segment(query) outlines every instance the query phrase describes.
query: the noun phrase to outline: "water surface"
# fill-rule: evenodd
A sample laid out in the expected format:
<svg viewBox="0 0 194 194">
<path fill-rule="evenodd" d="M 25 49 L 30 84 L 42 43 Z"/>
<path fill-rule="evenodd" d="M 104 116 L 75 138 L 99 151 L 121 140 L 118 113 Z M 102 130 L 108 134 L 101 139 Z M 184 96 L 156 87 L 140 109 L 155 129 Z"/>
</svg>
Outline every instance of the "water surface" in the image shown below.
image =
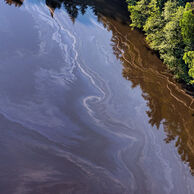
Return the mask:
<svg viewBox="0 0 194 194">
<path fill-rule="evenodd" d="M 83 0 L 79 1 L 35 0 L 7 0 L 0 2 L 0 127 L 0 193 L 5 194 L 55 194 L 77 193 L 82 194 L 137 194 L 167 194 L 194 194 L 194 102 L 193 97 L 185 93 L 179 84 L 175 83 L 163 64 L 147 46 L 141 33 L 129 28 L 126 4 L 118 0 Z"/>
</svg>

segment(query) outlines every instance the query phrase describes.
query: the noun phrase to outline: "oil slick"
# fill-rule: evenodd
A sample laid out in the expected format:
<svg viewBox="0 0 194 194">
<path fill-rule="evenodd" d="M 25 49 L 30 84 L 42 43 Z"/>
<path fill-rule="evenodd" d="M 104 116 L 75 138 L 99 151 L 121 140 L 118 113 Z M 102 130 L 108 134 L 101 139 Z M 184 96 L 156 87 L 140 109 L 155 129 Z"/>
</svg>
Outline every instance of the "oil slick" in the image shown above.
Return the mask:
<svg viewBox="0 0 194 194">
<path fill-rule="evenodd" d="M 0 190 L 4 193 L 100 193 L 150 193 L 177 193 L 194 193 L 193 175 L 194 163 L 193 131 L 194 121 L 193 117 L 194 103 L 193 98 L 184 92 L 179 84 L 175 83 L 155 54 L 148 50 L 142 34 L 129 28 L 127 24 L 127 15 L 120 1 L 111 3 L 98 1 L 76 1 L 62 4 L 51 1 L 25 0 L 24 2 L 18 1 L 7 1 L 10 6 L 1 2 L 0 15 L 3 24 L 0 29 L 0 93 L 0 173 Z"/>
</svg>

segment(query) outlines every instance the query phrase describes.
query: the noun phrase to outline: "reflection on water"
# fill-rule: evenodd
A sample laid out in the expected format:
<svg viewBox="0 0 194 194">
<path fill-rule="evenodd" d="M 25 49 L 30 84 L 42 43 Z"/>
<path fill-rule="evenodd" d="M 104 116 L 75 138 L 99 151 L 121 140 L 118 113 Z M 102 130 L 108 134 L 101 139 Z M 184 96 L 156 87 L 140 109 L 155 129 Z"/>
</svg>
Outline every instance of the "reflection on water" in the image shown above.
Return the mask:
<svg viewBox="0 0 194 194">
<path fill-rule="evenodd" d="M 46 0 L 45 2 L 49 9 L 52 17 L 53 17 L 54 13 L 55 10 L 64 7 L 67 12 L 72 20 L 73 22 L 77 17 L 80 12 L 83 15 L 86 11 L 88 7 L 92 8 L 93 11 L 95 15 L 97 15 L 101 14 L 104 16 L 114 19 L 118 19 L 122 22 L 124 23 L 128 22 L 128 12 L 126 8 L 126 3 L 122 1 L 120 2 L 119 7 L 119 12 L 117 12 L 118 8 L 118 4 L 117 0 L 111 1 L 110 0 L 106 1 L 102 1 L 98 0 L 94 1 L 86 0 L 73 0 L 75 1 L 69 0 Z M 13 4 L 18 7 L 22 5 L 24 0 L 5 0 L 6 3 L 10 5 Z"/>
<path fill-rule="evenodd" d="M 12 5 L 12 4 L 16 6 L 16 7 L 20 7 L 23 3 L 23 0 L 5 0 L 5 1 L 8 5 Z"/>
<path fill-rule="evenodd" d="M 193 97 L 188 95 L 182 90 L 180 85 L 179 85 L 173 81 L 171 75 L 168 74 L 162 64 L 155 55 L 149 52 L 150 57 L 143 54 L 147 50 L 142 45 L 145 43 L 142 41 L 141 45 L 138 45 L 136 41 L 133 39 L 130 40 L 130 32 L 127 32 L 128 29 L 124 27 L 120 28 L 117 27 L 114 21 L 104 20 L 100 20 L 104 23 L 107 28 L 113 32 L 112 43 L 113 41 L 113 48 L 114 52 L 118 59 L 122 62 L 123 68 L 123 77 L 132 82 L 132 87 L 140 86 L 142 90 L 142 95 L 147 102 L 149 109 L 146 113 L 150 119 L 149 122 L 152 126 L 156 126 L 158 130 L 162 124 L 166 135 L 165 142 L 168 143 L 173 140 L 175 140 L 175 145 L 178 149 L 178 153 L 180 154 L 182 160 L 190 165 L 192 175 L 194 172 L 194 119 L 193 115 L 194 111 L 194 101 Z"/>
<path fill-rule="evenodd" d="M 137 89 L 135 98 L 132 93 L 127 97 L 128 93 L 118 89 L 120 94 L 116 93 L 117 88 L 114 79 L 115 76 L 119 76 L 118 70 L 116 74 L 110 65 L 107 69 L 101 69 L 100 64 L 104 62 L 98 58 L 99 69 L 91 66 L 90 69 L 80 65 L 77 60 L 83 60 L 85 64 L 91 63 L 97 54 L 101 57 L 106 55 L 106 64 L 111 64 L 115 69 L 112 53 L 107 53 L 105 43 L 99 42 L 98 37 L 107 36 L 105 42 L 109 44 L 108 35 L 94 31 L 88 27 L 88 31 L 95 33 L 94 36 L 88 36 L 79 46 L 79 58 L 75 48 L 78 38 L 76 40 L 73 35 L 61 27 L 59 30 L 62 35 L 59 40 L 62 41 L 66 31 L 73 41 L 72 43 L 65 39 L 67 46 L 62 45 L 67 53 L 75 52 L 74 56 L 68 56 L 65 60 L 70 59 L 68 63 L 74 58 L 81 73 L 90 80 L 92 84 L 103 97 L 89 96 L 84 99 L 84 105 L 90 115 L 101 128 L 106 129 L 111 129 L 111 133 L 105 130 L 102 133 L 95 129 L 93 133 L 89 128 L 95 128 L 86 115 L 82 121 L 82 116 L 77 115 L 77 104 L 70 105 L 68 104 L 76 101 L 75 95 L 82 94 L 84 97 L 84 87 L 85 79 L 80 84 L 80 88 L 71 84 L 72 91 L 69 91 L 69 96 L 65 96 L 61 91 L 56 82 L 61 75 L 56 73 L 51 76 L 55 82 L 47 83 L 46 77 L 51 75 L 50 69 L 46 70 L 42 69 L 37 76 L 41 73 L 40 88 L 44 88 L 41 84 L 46 84 L 55 92 L 48 92 L 50 102 L 54 107 L 46 113 L 52 116 L 53 121 L 48 121 L 48 126 L 45 124 L 47 117 L 38 118 L 38 116 L 34 119 L 42 126 L 46 126 L 49 128 L 41 131 L 47 133 L 57 140 L 56 145 L 50 149 L 51 154 L 40 142 L 45 142 L 46 146 L 51 142 L 44 137 L 40 137 L 32 132 L 32 136 L 37 136 L 36 143 L 41 147 L 40 152 L 42 151 L 47 157 L 42 159 L 44 165 L 49 154 L 52 155 L 55 151 L 58 155 L 55 159 L 58 166 L 56 172 L 51 169 L 46 174 L 44 170 L 34 173 L 29 171 L 26 175 L 32 185 L 34 184 L 32 178 L 43 177 L 48 180 L 46 186 L 40 189 L 39 193 L 52 192 L 52 188 L 65 189 L 70 193 L 78 191 L 81 193 L 102 193 L 101 186 L 105 193 L 127 193 L 130 191 L 137 193 L 188 193 L 193 191 L 192 177 L 184 184 L 177 187 L 177 183 L 181 182 L 184 176 L 188 176 L 184 167 L 181 167 L 181 173 L 173 172 L 180 168 L 178 162 L 179 158 L 189 166 L 191 174 L 194 175 L 194 101 L 193 97 L 187 94 L 182 90 L 180 85 L 174 82 L 172 78 L 156 55 L 149 51 L 145 42 L 143 35 L 136 31 L 132 31 L 128 26 L 128 15 L 125 3 L 120 1 L 81 0 L 69 1 L 46 0 L 46 4 L 52 17 L 54 17 L 53 22 L 59 22 L 55 17 L 55 9 L 61 9 L 67 12 L 73 23 L 82 15 L 88 14 L 88 8 L 92 9 L 93 14 L 98 17 L 95 19 L 109 32 L 111 32 L 110 42 L 113 54 L 122 66 L 122 74 L 125 79 L 130 81 L 132 89 L 130 89 L 131 93 L 136 89 L 140 88 L 142 98 L 146 103 L 146 108 L 143 107 L 142 100 L 136 101 L 136 96 L 139 96 Z M 77 132 L 83 139 L 78 139 L 70 134 L 61 132 L 60 126 L 64 127 L 67 123 L 72 130 L 78 126 L 84 129 Z M 66 183 L 65 188 L 62 182 L 56 182 L 56 187 L 52 187 L 51 183 L 55 184 L 55 178 L 52 177 L 49 184 L 49 175 L 66 180 L 65 173 L 71 175 Z M 97 52 L 88 56 L 86 50 L 91 48 L 87 43 L 88 39 L 95 42 L 93 47 L 99 47 Z M 18 0 L 5 0 L 7 4 L 19 7 L 26 2 Z M 63 104 L 63 95 L 66 98 L 66 104 L 61 107 L 59 113 L 54 105 L 50 101 Z M 180 157 L 175 159 L 171 159 L 172 147 L 175 147 Z M 169 147 L 165 147 L 158 139 L 158 134 L 164 132 L 164 136 L 160 136 Z M 87 175 L 83 181 L 77 180 L 75 171 L 82 177 L 83 172 Z M 152 172 L 152 166 L 150 167 L 149 163 L 157 164 L 161 163 L 161 166 L 155 167 L 156 175 Z M 60 129 L 56 128 L 56 133 L 49 129 L 56 122 Z M 148 123 L 140 120 L 146 111 L 148 119 Z M 60 146 L 64 146 L 67 153 L 59 152 Z M 110 117 L 107 112 L 109 105 L 113 109 Z M 81 25 L 78 34 L 82 38 L 86 37 L 82 33 Z M 126 83 L 122 81 L 118 81 L 118 85 L 122 88 Z M 128 112 L 125 109 L 125 104 L 132 109 Z M 71 141 L 65 145 L 59 143 L 65 139 L 66 142 Z M 68 115 L 67 121 L 64 121 L 63 114 Z M 63 169 L 63 162 L 70 168 Z M 92 148 L 94 148 L 100 153 L 94 154 Z M 24 129 L 22 129 L 21 136 L 26 135 Z M 130 147 L 127 143 L 131 141 L 134 146 Z M 72 46 L 72 50 L 67 50 L 70 43 Z M 139 166 L 134 168 L 134 164 L 138 161 Z M 53 118 L 53 112 L 57 112 L 56 118 Z M 33 127 L 33 118 L 30 118 L 30 123 Z M 110 75 L 104 73 L 104 71 L 110 71 Z M 48 161 L 51 166 L 55 161 Z M 69 161 L 58 158 L 62 156 Z M 21 122 L 25 125 L 28 119 Z M 106 82 L 108 79 L 110 83 L 110 87 Z M 57 174 L 62 169 L 63 174 Z M 157 177 L 164 172 L 164 176 L 159 177 Z M 35 111 L 30 110 L 35 112 L 40 108 L 37 106 Z M 114 188 L 110 188 L 113 183 L 115 184 Z M 1 123 L 5 122 L 2 116 Z M 123 122 L 129 120 L 130 124 Z M 72 31 L 78 29 L 72 27 Z M 88 85 L 88 91 L 92 89 Z M 100 183 L 104 180 L 104 186 Z M 11 128 L 14 123 L 7 127 Z M 95 22 L 92 17 L 90 21 Z M 170 185 L 165 189 L 167 183 Z M 85 43 L 89 48 L 84 47 Z M 25 153 L 29 150 L 22 150 Z M 130 127 L 135 129 L 130 131 Z M 96 27 L 100 24 L 95 23 Z M 65 74 L 66 77 L 72 76 Z M 133 112 L 138 111 L 137 115 Z M 160 129 L 159 132 L 154 129 Z M 139 118 L 135 117 L 140 114 Z M 69 78 L 69 82 L 73 79 Z M 58 95 L 62 95 L 60 99 Z M 23 128 L 19 126 L 15 128 Z M 33 161 L 29 165 L 33 165 Z M 112 134 L 117 134 L 116 137 Z M 111 79 L 113 83 L 111 86 Z M 122 96 L 124 93 L 126 97 Z M 153 182 L 152 186 L 149 185 Z M 155 158 L 157 156 L 159 160 Z"/>
<path fill-rule="evenodd" d="M 64 1 L 45 0 L 53 17 L 56 8 L 60 9 L 62 5 L 74 22 L 80 11 L 83 15 L 85 13 L 88 6 L 92 7 L 95 14 L 98 15 L 98 21 L 102 22 L 104 26 L 113 33 L 112 39 L 114 53 L 122 63 L 124 68 L 123 71 L 123 75 L 125 78 L 133 83 L 133 87 L 140 85 L 145 99 L 150 110 L 147 111 L 147 114 L 150 118 L 149 123 L 153 126 L 159 128 L 161 124 L 164 126 L 164 130 L 166 134 L 165 142 L 168 143 L 171 141 L 176 139 L 175 145 L 177 148 L 182 160 L 188 162 L 193 172 L 194 168 L 194 120 L 193 116 L 194 112 L 194 102 L 193 98 L 183 92 L 179 86 L 175 84 L 162 66 L 162 63 L 154 56 L 144 56 L 142 52 L 146 52 L 144 46 L 145 43 L 142 40 L 142 45 L 135 45 L 136 41 L 130 43 L 130 39 L 126 39 L 130 36 L 129 28 L 122 26 L 118 26 L 113 17 L 107 18 L 99 14 L 99 7 L 95 6 L 96 1 L 70 1 L 72 0 Z M 23 5 L 21 0 L 4 0 L 9 4 L 13 4 L 17 6 Z M 138 53 L 139 49 L 142 53 Z"/>
</svg>

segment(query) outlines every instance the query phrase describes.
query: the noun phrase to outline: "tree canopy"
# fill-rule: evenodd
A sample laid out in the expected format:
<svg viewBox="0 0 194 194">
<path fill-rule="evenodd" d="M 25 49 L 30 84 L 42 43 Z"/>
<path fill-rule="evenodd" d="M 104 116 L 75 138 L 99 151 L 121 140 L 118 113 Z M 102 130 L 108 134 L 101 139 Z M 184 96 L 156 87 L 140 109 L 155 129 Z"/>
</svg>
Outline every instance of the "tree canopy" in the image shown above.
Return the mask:
<svg viewBox="0 0 194 194">
<path fill-rule="evenodd" d="M 186 83 L 194 86 L 194 12 L 194 3 L 184 0 L 141 0 L 137 1 L 133 0 L 127 0 L 128 8 L 130 12 L 131 25 L 134 29 L 136 27 L 142 29 L 146 35 L 146 39 L 149 44 L 151 48 L 159 52 L 161 58 L 167 66 L 169 70 L 173 72 L 176 79 L 182 80 Z"/>
</svg>

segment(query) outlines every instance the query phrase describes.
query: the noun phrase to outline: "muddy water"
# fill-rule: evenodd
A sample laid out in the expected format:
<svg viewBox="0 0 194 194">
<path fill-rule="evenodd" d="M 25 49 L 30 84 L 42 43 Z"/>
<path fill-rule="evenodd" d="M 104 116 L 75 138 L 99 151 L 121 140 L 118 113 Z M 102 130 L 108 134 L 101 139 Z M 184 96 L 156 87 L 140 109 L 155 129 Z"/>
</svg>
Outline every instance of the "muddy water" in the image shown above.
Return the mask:
<svg viewBox="0 0 194 194">
<path fill-rule="evenodd" d="M 150 51 L 145 42 L 142 34 L 128 27 L 128 15 L 125 4 L 118 0 L 111 1 L 97 0 L 68 1 L 62 2 L 52 0 L 48 1 L 34 0 L 17 1 L 8 0 L 0 2 L 0 146 L 0 193 L 5 194 L 51 194 L 65 194 L 69 193 L 90 194 L 147 194 L 181 194 L 194 193 L 194 99 L 183 91 L 180 85 L 174 82 L 172 78 L 156 55 Z"/>
</svg>

